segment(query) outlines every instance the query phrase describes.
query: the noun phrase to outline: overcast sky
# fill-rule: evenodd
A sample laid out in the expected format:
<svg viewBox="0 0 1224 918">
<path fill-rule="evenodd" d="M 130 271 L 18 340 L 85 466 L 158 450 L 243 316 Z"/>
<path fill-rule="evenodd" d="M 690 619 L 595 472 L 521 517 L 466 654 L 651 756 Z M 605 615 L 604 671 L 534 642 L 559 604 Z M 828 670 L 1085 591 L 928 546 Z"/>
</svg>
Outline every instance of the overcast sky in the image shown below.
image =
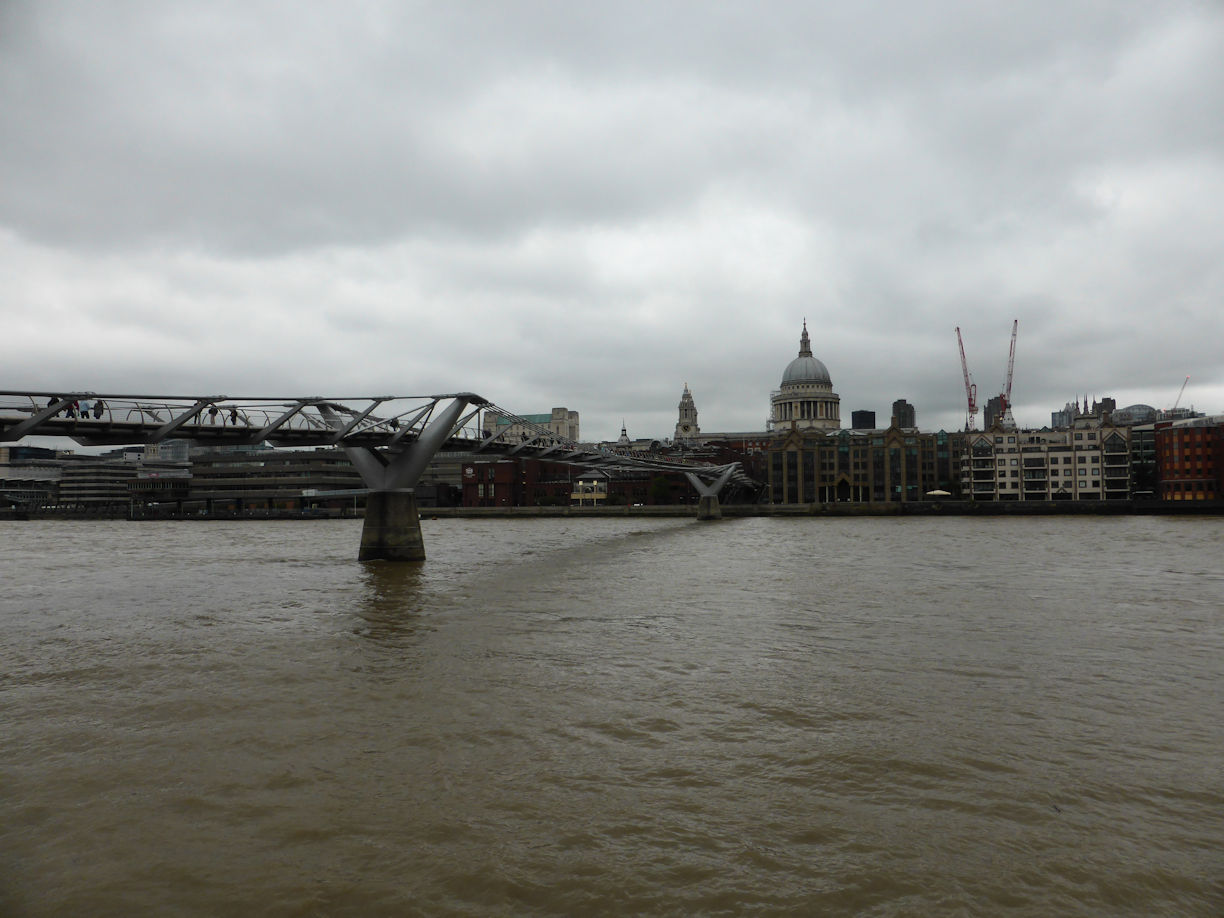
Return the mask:
<svg viewBox="0 0 1224 918">
<path fill-rule="evenodd" d="M 1224 4 L 1149 0 L 777 2 L 226 3 L 5 0 L 0 14 L 0 389 L 337 396 L 475 391 L 518 413 L 578 409 L 585 439 L 615 438 L 624 419 L 632 436 L 671 436 L 684 383 L 692 388 L 703 430 L 760 430 L 806 317 L 815 354 L 829 367 L 846 427 L 852 409 L 873 409 L 885 424 L 894 398 L 908 398 L 923 429 L 963 427 L 965 401 L 954 328 L 960 326 L 981 403 L 1003 387 L 1012 319 L 1019 319 L 1013 398 L 1018 422 L 1037 427 L 1077 394 L 1171 407 L 1187 374 L 1183 405 L 1224 413 Z"/>
</svg>

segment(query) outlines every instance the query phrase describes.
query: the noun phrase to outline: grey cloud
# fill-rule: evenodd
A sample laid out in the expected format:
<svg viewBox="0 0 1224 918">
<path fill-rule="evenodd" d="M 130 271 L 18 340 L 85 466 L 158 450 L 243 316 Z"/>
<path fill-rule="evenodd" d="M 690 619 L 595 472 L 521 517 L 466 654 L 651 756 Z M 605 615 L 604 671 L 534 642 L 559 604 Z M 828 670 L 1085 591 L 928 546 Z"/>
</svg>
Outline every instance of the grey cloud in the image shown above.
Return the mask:
<svg viewBox="0 0 1224 918">
<path fill-rule="evenodd" d="M 514 232 L 541 222 L 611 221 L 690 203 L 711 182 L 737 175 L 758 185 L 779 173 L 794 176 L 774 192 L 797 200 L 814 193 L 825 208 L 836 189 L 860 189 L 831 212 L 842 221 L 881 210 L 930 183 L 933 197 L 945 186 L 941 162 L 969 176 L 980 157 L 1006 171 L 981 177 L 1031 197 L 1044 190 L 1026 184 L 1058 173 L 1040 161 L 1041 150 L 1082 135 L 1084 124 L 1057 122 L 1065 103 L 1050 105 L 1068 56 L 1107 79 L 1124 17 L 1065 11 L 1055 31 L 1038 16 L 1001 18 L 972 4 L 947 4 L 917 18 L 880 3 L 852 16 L 839 8 L 779 7 L 766 17 L 752 7 L 633 6 L 602 15 L 568 4 L 366 8 L 365 16 L 324 16 L 318 7 L 76 6 L 27 10 L 10 41 L 4 81 L 14 120 L 27 128 L 3 147 L 9 188 L 0 204 L 16 225 L 36 238 L 107 244 L 160 241 L 228 250 L 268 251 L 337 242 L 368 243 L 414 232 Z M 874 159 L 888 202 L 862 195 L 862 178 Z M 1166 133 L 1184 121 L 1160 105 Z M 65 199 L 48 201 L 41 189 L 60 186 Z M 1028 173 L 1007 169 L 1009 153 Z"/>
</svg>

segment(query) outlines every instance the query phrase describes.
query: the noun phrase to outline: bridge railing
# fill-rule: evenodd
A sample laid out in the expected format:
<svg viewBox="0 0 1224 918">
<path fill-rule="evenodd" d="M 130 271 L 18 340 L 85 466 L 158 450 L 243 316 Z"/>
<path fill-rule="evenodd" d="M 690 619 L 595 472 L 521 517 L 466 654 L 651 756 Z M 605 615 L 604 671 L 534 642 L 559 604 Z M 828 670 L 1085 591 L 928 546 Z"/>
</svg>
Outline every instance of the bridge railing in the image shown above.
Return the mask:
<svg viewBox="0 0 1224 918">
<path fill-rule="evenodd" d="M 0 392 L 0 419 L 9 421 L 8 427 L 46 415 L 22 435 L 63 434 L 66 425 L 84 434 L 118 427 L 140 431 L 169 425 L 165 435 L 183 437 L 206 428 L 238 428 L 252 433 L 263 432 L 279 435 L 310 432 L 325 435 L 341 429 L 345 438 L 374 433 L 393 438 L 409 437 L 427 425 L 439 403 L 450 396 L 359 397 L 348 399 L 306 398 L 302 399 L 138 396 L 75 392 L 64 394 L 45 392 Z M 479 424 L 472 420 L 457 434 L 474 439 L 480 436 Z"/>
<path fill-rule="evenodd" d="M 0 441 L 13 442 L 27 436 L 61 436 L 88 445 L 147 444 L 178 438 L 219 445 L 269 444 L 292 446 L 358 446 L 370 448 L 406 446 L 433 424 L 456 415 L 444 406 L 462 400 L 463 412 L 447 433 L 447 448 L 611 469 L 632 469 L 679 473 L 690 471 L 715 479 L 725 467 L 690 458 L 660 456 L 646 451 L 581 444 L 559 435 L 548 427 L 500 408 L 474 393 L 427 396 L 388 396 L 341 398 L 295 398 L 147 395 L 0 391 Z M 482 423 L 486 411 L 511 420 L 513 425 L 487 431 Z"/>
</svg>

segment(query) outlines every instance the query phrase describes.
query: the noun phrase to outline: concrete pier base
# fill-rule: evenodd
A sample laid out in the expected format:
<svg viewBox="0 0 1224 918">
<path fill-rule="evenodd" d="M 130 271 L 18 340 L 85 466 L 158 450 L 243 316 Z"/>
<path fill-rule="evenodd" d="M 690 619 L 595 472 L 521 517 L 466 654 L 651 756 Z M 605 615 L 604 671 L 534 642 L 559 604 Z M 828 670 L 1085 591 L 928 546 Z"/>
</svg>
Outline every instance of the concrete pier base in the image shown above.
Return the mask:
<svg viewBox="0 0 1224 918">
<path fill-rule="evenodd" d="M 717 520 L 722 518 L 722 514 L 719 501 L 717 495 L 700 496 L 698 503 L 698 507 L 697 520 Z"/>
<path fill-rule="evenodd" d="M 421 561 L 426 558 L 415 494 L 410 491 L 372 491 L 368 495 L 358 560 Z"/>
</svg>

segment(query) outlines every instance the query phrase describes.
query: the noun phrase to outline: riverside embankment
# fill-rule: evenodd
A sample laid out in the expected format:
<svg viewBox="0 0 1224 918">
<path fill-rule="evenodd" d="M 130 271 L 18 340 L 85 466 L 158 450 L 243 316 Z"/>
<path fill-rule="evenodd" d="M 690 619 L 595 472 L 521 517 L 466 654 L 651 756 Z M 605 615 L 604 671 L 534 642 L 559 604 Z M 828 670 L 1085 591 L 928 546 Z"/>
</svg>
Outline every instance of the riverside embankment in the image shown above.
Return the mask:
<svg viewBox="0 0 1224 918">
<path fill-rule="evenodd" d="M 982 502 L 949 500 L 896 503 L 821 503 L 790 505 L 755 504 L 723 504 L 720 509 L 724 517 L 798 517 L 817 516 L 840 517 L 942 516 L 1093 515 L 1179 515 L 1183 514 L 1206 515 L 1224 514 L 1224 501 L 1180 502 L 1156 501 L 1026 501 Z M 678 505 L 591 507 L 461 507 L 421 508 L 421 515 L 436 518 L 459 517 L 473 518 L 528 517 L 675 517 L 696 516 L 696 504 Z"/>
<path fill-rule="evenodd" d="M 720 507 L 723 518 L 768 517 L 1026 516 L 1213 515 L 1224 515 L 1224 501 L 1171 502 L 1167 501 L 1025 501 L 981 502 L 948 500 L 895 503 L 821 503 L 790 505 L 754 504 L 725 504 Z M 589 507 L 421 507 L 421 518 L 653 518 L 696 517 L 697 504 Z M 195 512 L 179 515 L 172 512 L 143 512 L 132 518 L 128 505 L 87 508 L 50 508 L 20 511 L 0 508 L 0 520 L 53 519 L 80 520 L 96 519 L 271 520 L 322 519 L 331 516 L 320 511 L 260 510 L 206 514 Z M 361 509 L 343 514 L 346 518 L 361 517 Z"/>
</svg>

